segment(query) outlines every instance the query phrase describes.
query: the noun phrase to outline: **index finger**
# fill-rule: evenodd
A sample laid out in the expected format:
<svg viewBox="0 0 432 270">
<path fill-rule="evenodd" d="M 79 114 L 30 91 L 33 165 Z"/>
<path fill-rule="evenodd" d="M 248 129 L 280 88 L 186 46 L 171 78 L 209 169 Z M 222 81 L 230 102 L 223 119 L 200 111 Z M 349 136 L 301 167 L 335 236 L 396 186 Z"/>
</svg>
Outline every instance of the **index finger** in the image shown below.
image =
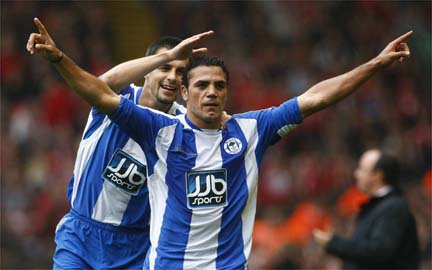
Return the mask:
<svg viewBox="0 0 432 270">
<path fill-rule="evenodd" d="M 414 33 L 413 32 L 412 30 L 400 36 L 393 41 L 393 43 L 399 43 L 405 40 Z"/>
<path fill-rule="evenodd" d="M 197 34 L 194 36 L 193 37 L 197 39 L 200 39 L 201 38 L 210 36 L 214 34 L 214 31 L 211 30 L 211 31 L 204 32 L 199 34 Z"/>
<path fill-rule="evenodd" d="M 48 33 L 45 27 L 40 20 L 36 17 L 34 18 L 34 22 L 38 28 L 38 29 L 41 34 L 48 35 Z"/>
</svg>

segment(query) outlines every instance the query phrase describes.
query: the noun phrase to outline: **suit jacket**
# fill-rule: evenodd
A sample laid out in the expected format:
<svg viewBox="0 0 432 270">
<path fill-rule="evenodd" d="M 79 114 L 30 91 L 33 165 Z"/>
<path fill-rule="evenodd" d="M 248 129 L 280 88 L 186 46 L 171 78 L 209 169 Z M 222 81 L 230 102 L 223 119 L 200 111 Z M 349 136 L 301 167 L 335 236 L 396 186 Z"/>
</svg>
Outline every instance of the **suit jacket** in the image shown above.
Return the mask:
<svg viewBox="0 0 432 270">
<path fill-rule="evenodd" d="M 336 235 L 332 238 L 326 247 L 326 251 L 342 259 L 344 264 L 343 269 L 417 269 L 419 266 L 420 254 L 418 237 L 416 223 L 406 201 L 398 191 L 392 190 L 389 194 L 378 198 L 372 198 L 370 201 L 363 205 L 357 218 L 355 231 L 350 239 L 346 239 Z"/>
</svg>

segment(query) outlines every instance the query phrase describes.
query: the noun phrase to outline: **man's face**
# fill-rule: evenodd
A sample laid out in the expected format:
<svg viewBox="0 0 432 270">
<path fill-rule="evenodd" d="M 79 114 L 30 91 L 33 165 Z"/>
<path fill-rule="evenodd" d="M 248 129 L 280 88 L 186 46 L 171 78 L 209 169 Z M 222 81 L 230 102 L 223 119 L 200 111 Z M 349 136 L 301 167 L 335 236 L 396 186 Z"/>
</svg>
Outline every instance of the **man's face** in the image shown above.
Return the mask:
<svg viewBox="0 0 432 270">
<path fill-rule="evenodd" d="M 200 128 L 215 129 L 220 128 L 221 119 L 227 96 L 227 83 L 225 74 L 220 66 L 198 66 L 190 71 L 188 75 L 189 85 L 188 89 L 182 88 L 182 95 L 187 104 L 189 119 Z"/>
<path fill-rule="evenodd" d="M 151 72 L 145 76 L 145 87 L 149 89 L 151 94 L 155 97 L 156 101 L 163 104 L 170 104 L 174 102 L 176 98 L 178 92 L 182 84 L 182 73 L 186 65 L 188 60 L 175 60 L 159 67 Z M 167 50 L 166 48 L 162 48 L 157 51 L 157 54 Z"/>
<path fill-rule="evenodd" d="M 374 169 L 380 155 L 380 153 L 376 150 L 369 150 L 364 153 L 361 157 L 357 168 L 354 173 L 358 189 L 367 194 L 367 195 L 371 195 L 376 188 L 379 182 L 380 174 Z"/>
</svg>

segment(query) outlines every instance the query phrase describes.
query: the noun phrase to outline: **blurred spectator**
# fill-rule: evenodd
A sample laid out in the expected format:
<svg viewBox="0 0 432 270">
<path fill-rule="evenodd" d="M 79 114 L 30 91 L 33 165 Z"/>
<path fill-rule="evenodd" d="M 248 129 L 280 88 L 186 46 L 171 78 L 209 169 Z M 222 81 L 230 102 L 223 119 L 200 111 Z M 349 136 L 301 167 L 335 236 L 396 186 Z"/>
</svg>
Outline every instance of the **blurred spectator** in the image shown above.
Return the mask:
<svg viewBox="0 0 432 270">
<path fill-rule="evenodd" d="M 368 196 L 369 200 L 363 204 L 356 220 L 356 226 L 351 238 L 342 237 L 330 230 L 315 229 L 314 237 L 318 244 L 324 247 L 327 252 L 340 258 L 343 262 L 343 269 L 418 269 L 420 260 L 420 249 L 416 222 L 405 199 L 401 193 L 399 178 L 399 165 L 395 158 L 377 149 L 369 149 L 361 156 L 355 175 L 357 187 Z"/>
</svg>

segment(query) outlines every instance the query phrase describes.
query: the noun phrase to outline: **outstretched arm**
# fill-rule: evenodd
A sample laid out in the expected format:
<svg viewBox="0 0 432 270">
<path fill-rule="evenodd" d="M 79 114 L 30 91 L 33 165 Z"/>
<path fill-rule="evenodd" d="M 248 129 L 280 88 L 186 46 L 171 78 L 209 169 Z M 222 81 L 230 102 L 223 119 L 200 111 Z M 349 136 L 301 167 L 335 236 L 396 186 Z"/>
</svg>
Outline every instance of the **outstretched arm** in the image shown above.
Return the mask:
<svg viewBox="0 0 432 270">
<path fill-rule="evenodd" d="M 411 54 L 408 45 L 404 41 L 413 33 L 410 31 L 390 42 L 379 55 L 368 62 L 348 72 L 343 74 L 318 83 L 298 97 L 299 106 L 303 119 L 310 115 L 335 103 L 349 95 L 365 82 L 377 72 L 398 60 L 401 62 Z"/>
<path fill-rule="evenodd" d="M 143 78 L 148 73 L 167 62 L 161 55 L 157 54 L 132 60 L 119 64 L 100 76 L 98 77 L 105 82 L 116 92 L 118 92 L 130 84 Z M 207 52 L 207 48 L 202 48 L 194 49 L 200 47 L 207 38 L 213 35 L 214 31 L 208 31 L 203 33 L 195 35 L 184 40 L 173 48 L 167 51 L 167 54 L 170 59 L 185 59 L 193 55 Z"/>
<path fill-rule="evenodd" d="M 120 97 L 111 90 L 107 84 L 97 78 L 76 65 L 67 55 L 57 48 L 45 27 L 39 19 L 35 17 L 34 21 L 40 33 L 32 33 L 29 38 L 27 45 L 27 49 L 32 55 L 36 52 L 47 60 L 51 62 L 73 90 L 92 106 L 104 113 L 109 114 L 113 113 L 120 103 Z"/>
</svg>

